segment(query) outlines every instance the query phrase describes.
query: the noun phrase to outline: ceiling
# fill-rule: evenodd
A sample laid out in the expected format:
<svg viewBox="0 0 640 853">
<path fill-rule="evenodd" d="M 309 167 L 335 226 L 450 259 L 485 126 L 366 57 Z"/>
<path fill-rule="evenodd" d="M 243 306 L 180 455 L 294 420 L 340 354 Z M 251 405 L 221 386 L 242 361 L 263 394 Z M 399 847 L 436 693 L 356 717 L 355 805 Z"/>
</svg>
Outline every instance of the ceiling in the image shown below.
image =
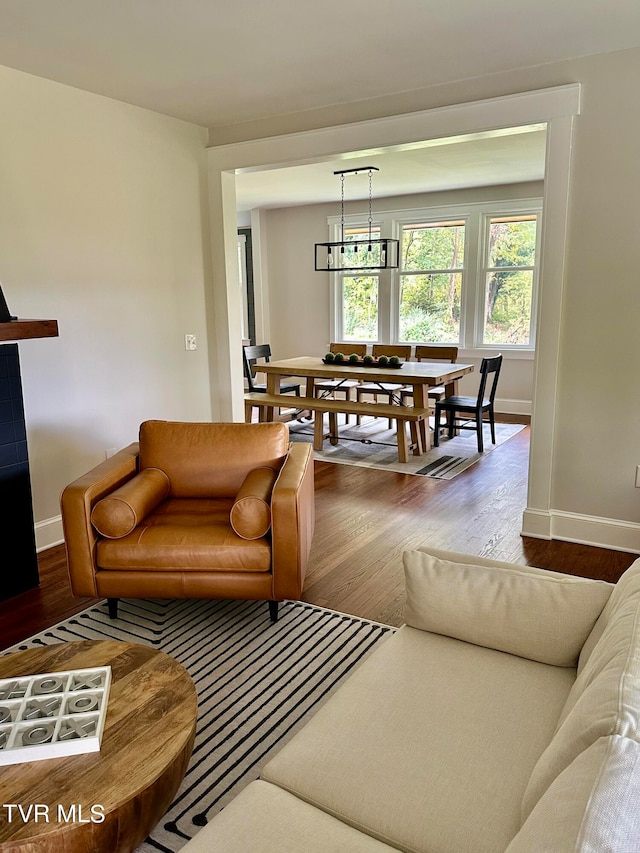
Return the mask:
<svg viewBox="0 0 640 853">
<path fill-rule="evenodd" d="M 539 125 L 489 133 L 479 133 L 432 141 L 366 156 L 346 157 L 329 162 L 236 174 L 237 208 L 239 212 L 265 207 L 281 207 L 330 201 L 335 202 L 338 215 L 341 195 L 341 181 L 334 171 L 364 167 L 365 171 L 346 176 L 344 185 L 345 201 L 366 199 L 370 190 L 366 167 L 371 166 L 380 169 L 372 175 L 372 193 L 376 201 L 385 197 L 455 189 L 542 180 L 544 176 L 546 133 L 544 126 Z"/>
<path fill-rule="evenodd" d="M 327 0 L 314 4 L 297 0 L 232 0 L 0 0 L 0 64 L 196 123 L 210 128 L 397 93 L 573 57 L 625 49 L 640 45 L 640 3 L 636 0 L 454 0 L 437 3 L 421 0 Z"/>
<path fill-rule="evenodd" d="M 216 128 L 422 89 L 441 84 L 581 56 L 640 46 L 640 2 L 636 0 L 457 0 L 436 4 L 427 0 L 325 0 L 317 5 L 294 0 L 216 2 L 207 0 L 0 0 L 0 64 L 208 127 L 214 140 Z M 475 137 L 368 157 L 366 165 L 378 165 L 382 171 L 373 178 L 376 196 L 539 179 L 544 167 L 544 130 Z M 239 209 L 339 199 L 339 181 L 331 172 L 352 166 L 342 161 L 241 175 L 238 179 Z M 352 177 L 345 190 L 362 199 L 367 193 L 360 177 Z"/>
</svg>

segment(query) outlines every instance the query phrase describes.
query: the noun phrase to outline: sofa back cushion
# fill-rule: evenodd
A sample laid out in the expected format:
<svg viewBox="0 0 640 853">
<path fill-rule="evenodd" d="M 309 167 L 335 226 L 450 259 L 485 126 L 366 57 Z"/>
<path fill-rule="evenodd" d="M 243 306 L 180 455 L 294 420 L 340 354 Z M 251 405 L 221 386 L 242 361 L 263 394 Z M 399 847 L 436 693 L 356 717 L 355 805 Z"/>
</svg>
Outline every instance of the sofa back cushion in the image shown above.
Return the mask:
<svg viewBox="0 0 640 853">
<path fill-rule="evenodd" d="M 270 467 L 279 472 L 287 453 L 289 441 L 287 425 L 282 423 L 190 423 L 159 421 L 145 421 L 140 428 L 140 469 L 157 468 L 167 473 L 170 484 L 170 498 L 235 498 L 248 472 L 256 467 Z"/>
<path fill-rule="evenodd" d="M 568 696 L 553 737 L 534 768 L 523 798 L 523 820 L 527 817 L 556 777 L 572 764 L 580 754 L 601 738 L 619 736 L 638 742 L 640 731 L 640 559 L 628 569 L 615 587 L 603 612 L 592 632 L 598 640 L 594 643 L 589 639 L 583 648 L 578 675 Z"/>
<path fill-rule="evenodd" d="M 480 563 L 474 564 L 442 559 L 423 550 L 405 552 L 403 556 L 407 597 L 405 620 L 410 626 L 556 666 L 575 667 L 581 649 L 610 595 L 612 588 L 611 584 L 513 565 L 506 567 Z"/>
<path fill-rule="evenodd" d="M 598 739 L 576 757 L 552 782 L 507 848 L 506 853 L 531 853 L 571 851 L 575 853 L 629 853 L 640 850 L 640 749 L 638 742 L 616 735 L 611 735 Z"/>
</svg>

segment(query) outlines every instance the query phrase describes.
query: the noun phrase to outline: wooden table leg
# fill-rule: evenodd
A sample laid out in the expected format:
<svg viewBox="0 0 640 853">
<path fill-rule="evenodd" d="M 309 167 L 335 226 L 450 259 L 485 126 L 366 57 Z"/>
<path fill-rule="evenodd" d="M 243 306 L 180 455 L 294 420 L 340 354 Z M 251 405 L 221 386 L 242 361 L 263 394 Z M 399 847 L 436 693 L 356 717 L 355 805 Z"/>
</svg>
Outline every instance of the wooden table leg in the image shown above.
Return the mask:
<svg viewBox="0 0 640 853">
<path fill-rule="evenodd" d="M 419 425 L 420 421 L 410 421 L 410 430 L 411 442 L 414 455 L 418 456 L 422 454 L 422 438 Z"/>
<path fill-rule="evenodd" d="M 404 463 L 408 462 L 408 444 L 406 426 L 406 421 L 396 417 L 398 456 L 399 462 Z"/>
<path fill-rule="evenodd" d="M 428 452 L 431 448 L 431 437 L 429 427 L 428 417 L 421 419 L 418 423 L 418 428 L 420 435 L 421 443 L 423 452 Z M 413 399 L 415 408 L 428 408 L 428 394 L 424 392 L 426 387 L 423 383 L 415 383 L 413 386 Z"/>
<path fill-rule="evenodd" d="M 281 376 L 277 374 L 269 373 L 267 375 L 267 394 L 280 394 Z M 276 412 L 274 407 L 261 407 L 261 415 L 263 411 L 265 416 L 260 418 L 261 421 L 273 422 L 276 418 L 275 417 Z"/>
<path fill-rule="evenodd" d="M 313 441 L 314 450 L 321 451 L 323 447 L 324 437 L 324 426 L 323 421 L 324 417 L 323 413 L 319 411 L 315 411 L 314 414 L 314 443 Z"/>
</svg>

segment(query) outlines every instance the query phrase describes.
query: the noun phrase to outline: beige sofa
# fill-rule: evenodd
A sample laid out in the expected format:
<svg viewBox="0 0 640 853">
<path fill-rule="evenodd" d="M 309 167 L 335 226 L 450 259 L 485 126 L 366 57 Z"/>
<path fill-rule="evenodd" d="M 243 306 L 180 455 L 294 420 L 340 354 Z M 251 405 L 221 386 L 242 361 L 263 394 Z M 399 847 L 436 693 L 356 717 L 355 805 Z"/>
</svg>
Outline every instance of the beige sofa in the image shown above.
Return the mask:
<svg viewBox="0 0 640 853">
<path fill-rule="evenodd" d="M 404 554 L 407 595 L 406 624 L 375 650 L 292 740 L 265 766 L 260 780 L 252 783 L 182 849 L 187 853 L 377 853 L 394 850 L 422 853 L 569 853 L 633 853 L 640 850 L 640 559 L 614 584 L 422 548 Z"/>
</svg>

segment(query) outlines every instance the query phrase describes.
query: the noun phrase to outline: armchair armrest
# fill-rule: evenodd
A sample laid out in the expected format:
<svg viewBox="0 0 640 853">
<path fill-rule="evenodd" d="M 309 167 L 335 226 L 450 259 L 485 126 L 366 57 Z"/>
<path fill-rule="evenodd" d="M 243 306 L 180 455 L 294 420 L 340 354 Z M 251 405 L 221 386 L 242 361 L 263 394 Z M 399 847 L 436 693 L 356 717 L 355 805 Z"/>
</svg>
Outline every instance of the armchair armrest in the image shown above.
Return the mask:
<svg viewBox="0 0 640 853">
<path fill-rule="evenodd" d="M 315 523 L 315 503 L 313 453 L 311 443 L 292 443 L 287 457 L 274 486 L 271 499 L 273 600 L 298 599 L 302 591 Z"/>
<path fill-rule="evenodd" d="M 95 579 L 95 548 L 98 536 L 91 523 L 91 512 L 97 502 L 136 475 L 138 468 L 138 443 L 133 443 L 70 484 L 63 491 L 61 497 L 61 507 L 64 536 L 66 545 L 69 574 L 74 595 L 93 597 L 98 595 Z"/>
</svg>

